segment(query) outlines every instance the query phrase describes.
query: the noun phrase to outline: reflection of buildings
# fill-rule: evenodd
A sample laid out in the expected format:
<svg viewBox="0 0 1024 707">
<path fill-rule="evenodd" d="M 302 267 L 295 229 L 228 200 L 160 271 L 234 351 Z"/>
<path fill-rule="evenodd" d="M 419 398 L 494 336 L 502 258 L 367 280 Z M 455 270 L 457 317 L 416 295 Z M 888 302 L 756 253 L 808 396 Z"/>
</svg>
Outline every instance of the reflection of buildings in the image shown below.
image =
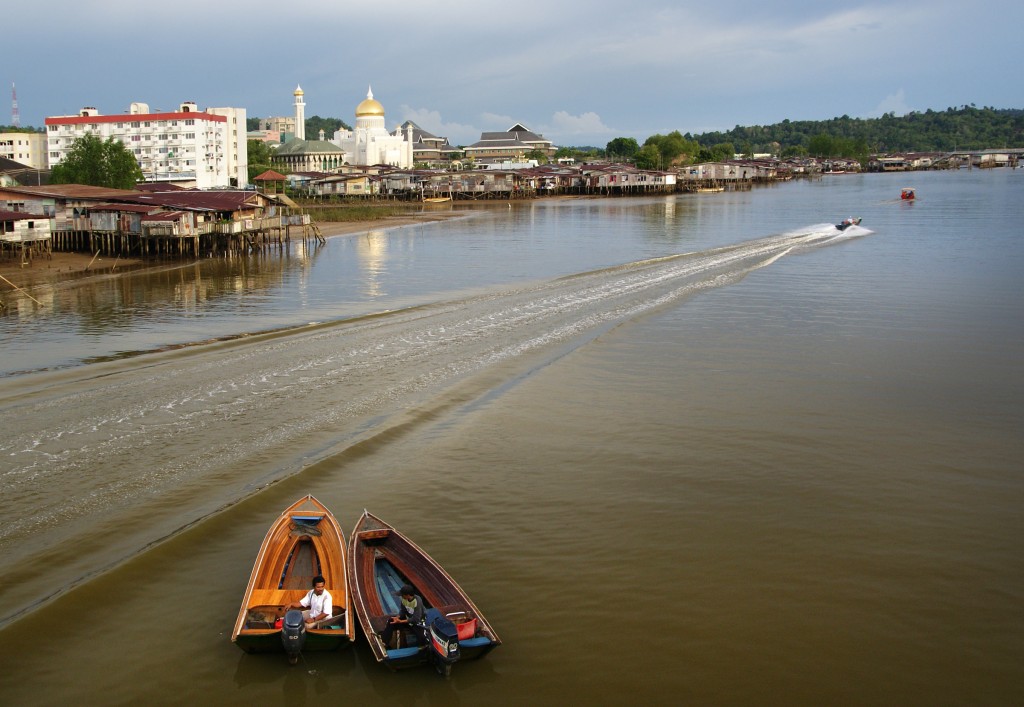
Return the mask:
<svg viewBox="0 0 1024 707">
<path fill-rule="evenodd" d="M 382 230 L 369 231 L 365 236 L 358 237 L 356 249 L 366 282 L 365 294 L 371 297 L 377 297 L 385 294 L 381 286 L 380 276 L 386 270 L 385 265 L 388 258 L 388 238 L 386 232 Z"/>
</svg>

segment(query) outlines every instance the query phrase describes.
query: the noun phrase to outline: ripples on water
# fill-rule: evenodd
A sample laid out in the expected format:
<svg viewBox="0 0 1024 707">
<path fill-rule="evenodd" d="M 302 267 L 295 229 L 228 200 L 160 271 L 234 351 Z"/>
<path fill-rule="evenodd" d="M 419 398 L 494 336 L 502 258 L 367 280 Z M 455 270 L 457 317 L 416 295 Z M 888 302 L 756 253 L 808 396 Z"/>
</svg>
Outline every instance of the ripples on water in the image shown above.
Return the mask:
<svg viewBox="0 0 1024 707">
<path fill-rule="evenodd" d="M 825 226 L 696 254 L 663 258 L 555 280 L 529 287 L 381 315 L 175 353 L 142 357 L 80 370 L 31 377 L 22 385 L 13 380 L 2 410 L 5 434 L 0 443 L 0 475 L 7 509 L 31 506 L 34 512 L 11 519 L 0 528 L 0 542 L 8 575 L 29 581 L 39 570 L 26 568 L 25 559 L 71 540 L 102 517 L 104 526 L 168 493 L 197 501 L 205 511 L 292 471 L 298 466 L 395 424 L 401 411 L 433 402 L 443 390 L 502 361 L 552 356 L 615 325 L 705 289 L 723 286 L 791 252 L 857 237 Z M 148 530 L 136 532 L 139 546 L 173 531 L 181 519 L 177 508 L 165 524 L 151 517 Z M 40 495 L 39 490 L 60 483 L 63 493 Z M 226 476 L 223 488 L 211 488 L 211 479 Z"/>
<path fill-rule="evenodd" d="M 1021 442 L 1021 287 L 1017 174 L 920 175 L 918 205 L 893 202 L 901 184 L 881 175 L 681 200 L 645 199 L 531 206 L 529 220 L 494 214 L 453 226 L 451 242 L 428 230 L 355 239 L 282 269 L 281 289 L 305 303 L 291 312 L 260 277 L 235 283 L 271 308 L 268 326 L 221 325 L 220 335 L 292 325 L 290 329 L 238 340 L 0 380 L 2 513 L 0 597 L 8 613 L 173 536 L 0 632 L 3 646 L 19 645 L 38 631 L 65 637 L 43 660 L 0 648 L 5 664 L 81 695 L 108 694 L 112 701 L 160 701 L 164 695 L 250 702 L 280 693 L 282 702 L 300 701 L 309 691 L 368 703 L 457 701 L 498 703 L 619 700 L 763 703 L 970 702 L 1009 703 L 1022 689 Z M 450 684 L 426 675 L 391 675 L 366 662 L 365 651 L 307 658 L 314 675 L 237 652 L 226 639 L 260 538 L 279 509 L 307 491 L 326 501 L 346 528 L 364 506 L 405 528 L 451 570 L 496 624 L 507 644 L 482 663 L 462 666 Z M 862 214 L 865 229 L 838 239 L 828 222 Z M 161 637 L 124 616 L 157 614 Z M 28 688 L 0 676 L 4 694 L 25 698 Z M 459 257 L 469 246 L 494 257 Z M 226 286 L 215 305 L 230 311 Z"/>
</svg>

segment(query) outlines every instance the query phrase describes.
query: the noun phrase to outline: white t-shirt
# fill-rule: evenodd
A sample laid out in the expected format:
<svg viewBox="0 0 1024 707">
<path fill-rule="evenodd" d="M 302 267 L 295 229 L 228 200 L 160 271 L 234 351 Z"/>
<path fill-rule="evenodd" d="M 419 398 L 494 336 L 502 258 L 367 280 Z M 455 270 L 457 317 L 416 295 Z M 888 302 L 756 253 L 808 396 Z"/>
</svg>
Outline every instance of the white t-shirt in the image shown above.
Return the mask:
<svg viewBox="0 0 1024 707">
<path fill-rule="evenodd" d="M 310 590 L 305 597 L 300 600 L 301 605 L 308 608 L 310 617 L 318 617 L 322 612 L 331 617 L 333 608 L 332 602 L 332 598 L 329 592 L 325 589 L 322 594 L 317 595 L 315 590 Z"/>
</svg>

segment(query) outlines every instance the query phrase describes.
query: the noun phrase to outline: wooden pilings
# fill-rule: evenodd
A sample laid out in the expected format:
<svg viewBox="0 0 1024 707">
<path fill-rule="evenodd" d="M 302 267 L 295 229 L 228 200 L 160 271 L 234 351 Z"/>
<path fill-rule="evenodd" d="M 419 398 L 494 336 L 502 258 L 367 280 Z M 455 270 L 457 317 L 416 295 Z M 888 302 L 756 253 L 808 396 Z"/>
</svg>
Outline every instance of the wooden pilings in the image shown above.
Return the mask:
<svg viewBox="0 0 1024 707">
<path fill-rule="evenodd" d="M 198 258 L 203 256 L 287 248 L 292 239 L 289 228 L 283 226 L 266 229 L 235 232 L 215 232 L 181 235 L 147 235 L 109 231 L 54 231 L 51 236 L 53 251 L 99 253 L 105 256 L 172 258 Z M 316 239 L 321 244 L 324 240 L 317 228 L 313 225 L 301 227 L 301 241 Z"/>
</svg>

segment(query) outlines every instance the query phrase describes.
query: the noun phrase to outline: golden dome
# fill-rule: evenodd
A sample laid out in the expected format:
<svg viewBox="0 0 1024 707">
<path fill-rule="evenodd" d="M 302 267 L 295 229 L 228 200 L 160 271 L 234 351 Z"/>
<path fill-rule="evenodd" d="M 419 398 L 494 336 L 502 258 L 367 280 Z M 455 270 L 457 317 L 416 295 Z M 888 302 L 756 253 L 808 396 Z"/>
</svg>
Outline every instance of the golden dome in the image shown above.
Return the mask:
<svg viewBox="0 0 1024 707">
<path fill-rule="evenodd" d="M 383 105 L 373 98 L 372 90 L 368 90 L 367 98 L 362 101 L 356 108 L 355 114 L 357 118 L 360 117 L 375 116 L 384 117 L 385 114 Z"/>
<path fill-rule="evenodd" d="M 304 95 L 304 91 L 302 90 L 300 85 L 298 85 L 296 89 L 293 94 L 293 95 L 297 96 Z"/>
</svg>

